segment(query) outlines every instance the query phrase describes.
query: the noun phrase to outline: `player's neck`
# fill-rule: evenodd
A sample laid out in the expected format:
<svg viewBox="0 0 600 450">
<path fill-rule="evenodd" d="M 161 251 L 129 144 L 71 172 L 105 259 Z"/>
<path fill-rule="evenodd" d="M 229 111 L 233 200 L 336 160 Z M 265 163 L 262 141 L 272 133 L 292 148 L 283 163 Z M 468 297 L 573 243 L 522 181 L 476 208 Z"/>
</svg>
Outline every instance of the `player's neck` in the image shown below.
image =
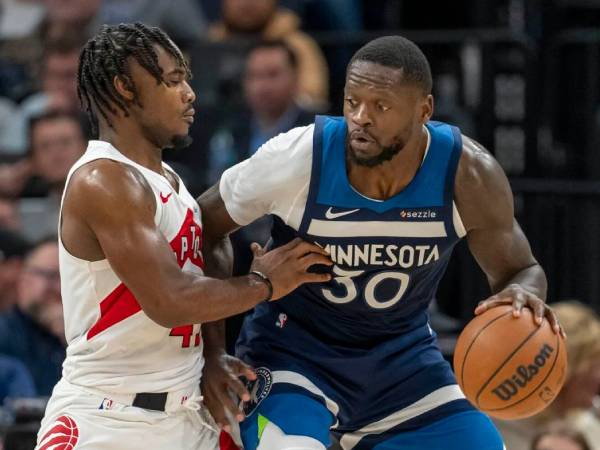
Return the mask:
<svg viewBox="0 0 600 450">
<path fill-rule="evenodd" d="M 140 165 L 158 173 L 163 175 L 162 164 L 162 150 L 144 136 L 143 134 L 124 126 L 115 124 L 115 127 L 101 126 L 100 128 L 99 139 L 109 143 L 125 156 Z"/>
<path fill-rule="evenodd" d="M 427 132 L 425 129 L 420 133 L 390 160 L 374 167 L 369 167 L 358 164 L 347 158 L 346 167 L 349 182 L 356 191 L 369 198 L 380 200 L 387 200 L 402 191 L 414 178 L 423 161 L 428 140 Z"/>
</svg>

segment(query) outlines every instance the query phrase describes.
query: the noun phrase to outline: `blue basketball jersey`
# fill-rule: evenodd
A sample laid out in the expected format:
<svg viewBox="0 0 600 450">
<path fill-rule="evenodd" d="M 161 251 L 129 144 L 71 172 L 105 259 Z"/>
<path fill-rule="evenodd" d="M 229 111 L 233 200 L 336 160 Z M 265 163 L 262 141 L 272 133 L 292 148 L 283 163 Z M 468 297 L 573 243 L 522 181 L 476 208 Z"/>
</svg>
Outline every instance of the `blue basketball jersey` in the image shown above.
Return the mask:
<svg viewBox="0 0 600 450">
<path fill-rule="evenodd" d="M 430 144 L 422 165 L 409 185 L 398 194 L 384 201 L 369 199 L 354 190 L 347 177 L 345 147 L 347 128 L 344 118 L 318 116 L 315 123 L 311 182 L 303 218 L 299 230 L 292 229 L 276 218 L 273 230 L 274 245 L 278 247 L 297 235 L 328 250 L 334 263 L 332 281 L 325 284 L 306 284 L 277 304 L 288 318 L 301 323 L 306 329 L 326 342 L 362 345 L 368 345 L 411 331 L 427 322 L 426 310 L 435 293 L 454 246 L 459 241 L 453 218 L 453 197 L 455 174 L 462 148 L 461 135 L 457 128 L 438 122 L 430 122 L 427 126 L 430 136 Z"/>
<path fill-rule="evenodd" d="M 330 282 L 305 284 L 279 301 L 260 304 L 246 319 L 236 346 L 237 355 L 259 370 L 263 377 L 260 392 L 249 413 L 268 395 L 307 395 L 322 403 L 332 415 L 330 429 L 348 439 L 359 439 L 361 428 L 385 419 L 393 432 L 424 426 L 452 414 L 472 410 L 456 383 L 451 368 L 437 347 L 435 335 L 428 324 L 427 307 L 433 298 L 454 246 L 464 232 L 453 203 L 455 173 L 462 150 L 461 136 L 458 128 L 432 121 L 426 125 L 430 136 L 428 150 L 413 180 L 400 193 L 385 201 L 370 200 L 354 190 L 347 179 L 345 151 L 347 128 L 344 118 L 317 116 L 314 129 L 311 177 L 304 212 L 297 230 L 275 217 L 272 233 L 274 246 L 280 246 L 299 236 L 328 250 L 335 265 L 330 269 L 334 277 Z"/>
</svg>

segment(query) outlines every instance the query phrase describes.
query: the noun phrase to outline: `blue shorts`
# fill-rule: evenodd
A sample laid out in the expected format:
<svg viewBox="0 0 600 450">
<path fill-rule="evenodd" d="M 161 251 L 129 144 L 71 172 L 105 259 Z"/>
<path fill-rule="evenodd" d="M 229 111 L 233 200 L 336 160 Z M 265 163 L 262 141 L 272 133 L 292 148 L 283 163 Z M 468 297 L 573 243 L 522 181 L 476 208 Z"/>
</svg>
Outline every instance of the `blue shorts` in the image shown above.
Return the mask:
<svg viewBox="0 0 600 450">
<path fill-rule="evenodd" d="M 344 346 L 328 342 L 306 330 L 304 325 L 283 316 L 276 306 L 271 305 L 256 308 L 252 317 L 246 320 L 237 347 L 237 355 L 255 368 L 258 380 L 248 385 L 253 400 L 246 407 L 247 418 L 241 425 L 245 450 L 254 450 L 258 445 L 262 422 L 266 420 L 278 426 L 287 434 L 309 436 L 329 447 L 331 435 L 338 438 L 343 449 L 422 449 L 503 450 L 502 440 L 490 420 L 471 406 L 457 385 L 449 364 L 444 360 L 435 343 L 435 335 L 425 321 L 407 332 L 376 343 L 366 348 Z"/>
<path fill-rule="evenodd" d="M 330 429 L 334 421 L 333 416 L 323 404 L 311 397 L 298 393 L 268 395 L 241 425 L 241 434 L 245 450 L 255 450 L 259 443 L 261 423 L 266 420 L 275 424 L 286 434 L 308 436 L 318 440 L 326 447 L 331 446 L 331 435 L 335 436 L 344 450 L 477 450 L 504 450 L 501 437 L 492 422 L 486 415 L 474 410 L 454 414 L 424 426 L 398 431 L 393 428 L 380 433 L 367 434 L 343 433 Z"/>
</svg>

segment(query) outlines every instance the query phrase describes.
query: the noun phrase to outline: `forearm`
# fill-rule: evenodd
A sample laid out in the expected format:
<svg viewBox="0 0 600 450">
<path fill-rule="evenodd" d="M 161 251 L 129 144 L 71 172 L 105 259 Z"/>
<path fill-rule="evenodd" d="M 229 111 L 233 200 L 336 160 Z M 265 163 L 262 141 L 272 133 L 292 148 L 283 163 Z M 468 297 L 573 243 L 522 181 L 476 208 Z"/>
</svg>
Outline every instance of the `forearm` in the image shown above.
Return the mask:
<svg viewBox="0 0 600 450">
<path fill-rule="evenodd" d="M 495 293 L 500 291 L 511 284 L 518 284 L 528 291 L 545 301 L 547 294 L 547 281 L 545 273 L 541 266 L 537 262 L 521 270 L 509 279 L 492 287 L 492 288 Z"/>
<path fill-rule="evenodd" d="M 206 323 L 202 325 L 202 333 L 204 344 L 204 354 L 205 358 L 222 355 L 225 351 L 226 344 L 225 331 L 225 320 L 218 320 L 218 321 Z"/>
<path fill-rule="evenodd" d="M 213 277 L 223 279 L 230 277 L 232 272 L 233 262 L 233 254 L 231 244 L 229 237 L 226 237 L 215 243 L 209 241 L 205 241 L 205 250 L 204 252 L 206 264 L 206 274 Z M 226 344 L 225 331 L 225 319 L 203 324 L 202 329 L 204 344 L 204 354 L 206 358 L 213 356 L 218 356 L 224 353 Z"/>
<path fill-rule="evenodd" d="M 222 280 L 189 274 L 187 274 L 185 283 L 170 290 L 170 296 L 149 308 L 145 311 L 151 319 L 166 327 L 175 327 L 193 323 L 203 323 L 217 321 L 249 310 L 268 297 L 269 289 L 267 285 L 257 277 L 251 275 Z"/>
</svg>

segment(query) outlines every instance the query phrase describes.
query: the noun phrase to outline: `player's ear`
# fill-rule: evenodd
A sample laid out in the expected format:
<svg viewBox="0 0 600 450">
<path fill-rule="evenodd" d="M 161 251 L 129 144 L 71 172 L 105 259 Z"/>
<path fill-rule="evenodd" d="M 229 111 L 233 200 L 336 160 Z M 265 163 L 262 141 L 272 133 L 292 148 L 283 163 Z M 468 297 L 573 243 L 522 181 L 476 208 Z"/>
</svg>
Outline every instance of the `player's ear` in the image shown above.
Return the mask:
<svg viewBox="0 0 600 450">
<path fill-rule="evenodd" d="M 421 103 L 420 119 L 423 124 L 429 121 L 433 114 L 434 107 L 434 103 L 433 96 L 430 94 L 426 95 Z"/>
<path fill-rule="evenodd" d="M 118 94 L 122 96 L 126 101 L 130 102 L 134 100 L 135 96 L 134 90 L 131 82 L 130 78 L 124 75 L 115 75 L 113 82 L 114 87 Z"/>
</svg>

